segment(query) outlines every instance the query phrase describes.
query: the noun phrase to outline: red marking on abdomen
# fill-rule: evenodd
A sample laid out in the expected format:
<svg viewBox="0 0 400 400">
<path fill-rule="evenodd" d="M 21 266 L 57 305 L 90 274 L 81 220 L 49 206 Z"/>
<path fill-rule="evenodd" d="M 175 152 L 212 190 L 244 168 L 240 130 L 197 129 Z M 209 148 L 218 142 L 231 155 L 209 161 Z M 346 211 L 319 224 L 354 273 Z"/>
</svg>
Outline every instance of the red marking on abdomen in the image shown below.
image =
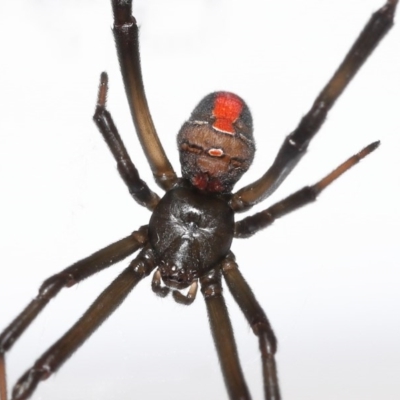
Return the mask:
<svg viewBox="0 0 400 400">
<path fill-rule="evenodd" d="M 219 149 L 213 148 L 208 151 L 208 153 L 209 155 L 215 157 L 220 157 L 224 155 L 224 153 L 222 149 Z"/>
<path fill-rule="evenodd" d="M 191 181 L 194 186 L 201 190 L 215 193 L 217 192 L 221 192 L 225 189 L 220 179 L 216 178 L 211 178 L 207 175 L 209 174 L 202 173 L 198 173 L 192 177 Z"/>
<path fill-rule="evenodd" d="M 216 119 L 212 126 L 217 130 L 230 134 L 235 134 L 233 123 L 238 119 L 242 111 L 243 107 L 243 103 L 241 99 L 237 96 L 232 93 L 226 92 L 219 92 L 216 96 L 214 102 L 213 114 Z"/>
</svg>

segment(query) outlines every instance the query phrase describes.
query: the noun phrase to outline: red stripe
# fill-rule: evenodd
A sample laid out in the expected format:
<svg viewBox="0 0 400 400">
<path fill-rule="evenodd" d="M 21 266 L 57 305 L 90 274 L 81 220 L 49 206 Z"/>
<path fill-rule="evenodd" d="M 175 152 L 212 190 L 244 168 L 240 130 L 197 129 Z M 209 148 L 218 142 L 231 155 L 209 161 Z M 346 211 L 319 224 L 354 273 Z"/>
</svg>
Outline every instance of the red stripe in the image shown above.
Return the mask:
<svg viewBox="0 0 400 400">
<path fill-rule="evenodd" d="M 212 126 L 216 129 L 230 134 L 235 134 L 233 124 L 239 117 L 242 111 L 243 107 L 243 103 L 241 99 L 237 96 L 232 93 L 224 92 L 219 92 L 216 96 L 214 101 L 214 105 L 213 114 L 216 119 Z"/>
</svg>

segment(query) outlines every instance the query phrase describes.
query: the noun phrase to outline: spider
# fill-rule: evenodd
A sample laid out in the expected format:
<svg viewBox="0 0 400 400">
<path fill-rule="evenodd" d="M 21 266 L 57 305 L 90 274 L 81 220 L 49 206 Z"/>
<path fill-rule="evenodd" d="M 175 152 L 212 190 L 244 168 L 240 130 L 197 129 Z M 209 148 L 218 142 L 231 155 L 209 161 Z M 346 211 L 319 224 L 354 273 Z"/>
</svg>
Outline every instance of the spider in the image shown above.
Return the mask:
<svg viewBox="0 0 400 400">
<path fill-rule="evenodd" d="M 219 196 L 217 194 L 216 196 L 215 192 L 219 192 L 217 191 L 215 186 L 212 186 L 207 188 L 208 190 L 206 191 L 211 192 L 213 192 L 214 194 L 210 194 L 209 197 Z M 105 89 L 105 78 L 103 78 L 102 88 L 102 92 L 104 95 Z M 198 181 L 199 179 L 202 186 L 204 184 L 204 180 L 200 175 L 200 179 L 199 177 L 195 177 Z M 200 191 L 204 191 L 204 188 L 198 186 L 200 186 L 199 182 L 198 184 L 197 182 L 198 190 Z M 213 127 L 217 130 L 224 130 L 224 129 L 221 128 L 221 126 L 215 126 Z M 226 131 L 228 128 L 225 127 L 225 133 L 225 134 L 229 134 Z M 104 100 L 99 103 L 104 104 Z M 220 118 L 220 120 L 224 120 L 224 118 Z M 196 182 L 192 182 L 192 185 L 196 184 L 194 183 Z M 235 391 L 234 389 L 235 394 L 237 393 L 236 389 Z M 214 106 L 216 101 L 212 100 L 214 101 Z M 218 123 L 218 118 L 216 118 L 217 120 Z M 155 285 L 158 286 L 158 285 L 159 284 Z"/>
</svg>

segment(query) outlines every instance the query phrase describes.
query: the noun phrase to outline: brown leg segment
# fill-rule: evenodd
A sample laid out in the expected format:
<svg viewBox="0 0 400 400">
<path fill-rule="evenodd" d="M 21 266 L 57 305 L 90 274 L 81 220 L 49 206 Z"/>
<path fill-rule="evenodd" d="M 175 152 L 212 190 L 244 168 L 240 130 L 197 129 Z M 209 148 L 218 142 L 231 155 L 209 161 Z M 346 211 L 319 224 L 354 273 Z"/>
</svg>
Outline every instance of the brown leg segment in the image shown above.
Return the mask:
<svg viewBox="0 0 400 400">
<path fill-rule="evenodd" d="M 77 283 L 125 258 L 143 246 L 147 241 L 147 226 L 144 226 L 127 237 L 112 244 L 84 259 L 76 263 L 44 281 L 39 290 L 38 294 L 18 316 L 10 324 L 0 335 L 0 396 L 0 400 L 5 400 L 6 385 L 4 353 L 10 349 L 15 342 L 53 297 L 55 297 L 63 287 L 69 287 Z"/>
<path fill-rule="evenodd" d="M 134 287 L 145 277 L 149 275 L 155 266 L 151 251 L 145 247 L 138 256 L 101 294 L 72 328 L 59 340 L 42 355 L 35 363 L 18 381 L 13 390 L 12 397 L 13 400 L 23 400 L 29 398 L 41 380 L 46 379 L 62 365 L 91 335 L 116 309 L 123 301 Z"/>
<path fill-rule="evenodd" d="M 7 393 L 6 376 L 6 372 L 5 363 L 4 354 L 0 354 L 0 400 L 7 400 Z"/>
<path fill-rule="evenodd" d="M 108 88 L 108 79 L 107 74 L 103 72 L 100 81 L 97 105 L 93 119 L 106 142 L 116 161 L 118 170 L 121 176 L 128 188 L 133 198 L 140 204 L 152 211 L 159 202 L 159 198 L 157 194 L 150 190 L 146 183 L 140 179 L 138 172 L 131 160 L 127 151 L 110 114 L 106 108 L 106 100 Z"/>
<path fill-rule="evenodd" d="M 232 253 L 222 262 L 222 272 L 229 289 L 245 316 L 254 333 L 258 337 L 261 356 L 265 397 L 266 400 L 278 400 L 281 398 L 279 388 L 275 358 L 274 357 L 277 347 L 277 342 L 275 336 L 268 320 L 263 310 L 257 301 L 250 287 L 241 274 Z"/>
<path fill-rule="evenodd" d="M 114 16 L 114 27 L 113 29 L 121 71 L 132 116 L 139 139 L 149 163 L 155 179 L 158 185 L 165 190 L 170 189 L 177 180 L 176 175 L 166 155 L 158 137 L 153 123 L 146 99 L 141 72 L 138 37 L 138 28 L 135 20 L 132 14 L 132 0 L 112 0 L 112 4 Z"/>
<path fill-rule="evenodd" d="M 379 146 L 379 142 L 374 142 L 350 158 L 340 165 L 333 171 L 317 183 L 311 186 L 307 186 L 289 196 L 268 208 L 260 212 L 236 222 L 235 225 L 234 237 L 239 238 L 248 238 L 260 230 L 265 228 L 270 225 L 278 218 L 316 200 L 317 196 L 330 184 L 348 170 L 373 151 Z"/>
<path fill-rule="evenodd" d="M 284 141 L 273 164 L 261 178 L 236 192 L 231 201 L 232 208 L 236 211 L 245 211 L 271 194 L 282 182 L 305 153 L 308 145 L 312 138 L 319 130 L 325 120 L 328 113 L 338 98 L 381 40 L 392 26 L 398 0 L 389 0 L 383 7 L 373 14 L 371 18 L 331 79 L 316 99 L 308 113 L 303 117 L 298 126 Z"/>
<path fill-rule="evenodd" d="M 236 344 L 234 338 L 231 324 L 225 302 L 222 295 L 221 276 L 220 269 L 211 271 L 206 277 L 201 278 L 201 290 L 205 299 L 211 330 L 221 367 L 230 400 L 247 400 L 251 399 L 243 374 L 239 361 Z"/>
</svg>

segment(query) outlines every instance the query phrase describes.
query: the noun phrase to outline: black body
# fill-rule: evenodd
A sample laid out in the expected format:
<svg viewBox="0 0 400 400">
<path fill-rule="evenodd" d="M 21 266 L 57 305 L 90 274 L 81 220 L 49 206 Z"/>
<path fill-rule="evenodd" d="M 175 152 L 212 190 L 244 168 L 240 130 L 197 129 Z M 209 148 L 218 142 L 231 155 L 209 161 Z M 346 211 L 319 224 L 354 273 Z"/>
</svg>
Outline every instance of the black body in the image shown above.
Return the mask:
<svg viewBox="0 0 400 400">
<path fill-rule="evenodd" d="M 234 213 L 223 196 L 205 194 L 194 188 L 187 181 L 181 181 L 177 186 L 167 192 L 158 204 L 153 213 L 149 225 L 149 242 L 152 249 L 163 280 L 166 285 L 175 288 L 182 289 L 189 286 L 195 280 L 204 275 L 217 265 L 229 253 L 234 233 Z"/>
</svg>

